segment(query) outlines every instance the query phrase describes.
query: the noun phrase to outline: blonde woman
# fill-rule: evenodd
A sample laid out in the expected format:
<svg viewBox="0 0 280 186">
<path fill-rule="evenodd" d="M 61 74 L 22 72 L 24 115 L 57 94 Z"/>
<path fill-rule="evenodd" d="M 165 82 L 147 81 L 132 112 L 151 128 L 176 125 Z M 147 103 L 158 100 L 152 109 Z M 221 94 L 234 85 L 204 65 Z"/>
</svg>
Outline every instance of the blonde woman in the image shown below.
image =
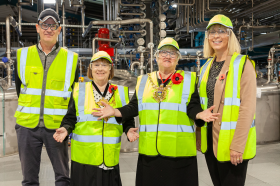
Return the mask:
<svg viewBox="0 0 280 186">
<path fill-rule="evenodd" d="M 206 37 L 204 43 L 204 57 L 209 58 L 205 65 L 201 69 L 199 83 L 199 89 L 201 104 L 204 110 L 215 104 L 214 113 L 220 113 L 217 120 L 207 123 L 201 128 L 201 132 L 197 130 L 197 143 L 198 149 L 205 153 L 206 161 L 214 186 L 243 186 L 245 183 L 248 160 L 254 158 L 256 151 L 256 132 L 254 120 L 254 116 L 256 108 L 256 76 L 253 61 L 248 60 L 246 56 L 240 54 L 241 49 L 237 39 L 232 30 L 232 23 L 230 19 L 223 15 L 216 15 L 210 21 L 207 27 Z"/>
<path fill-rule="evenodd" d="M 107 117 L 100 121 L 91 114 L 93 108 L 99 108 L 103 106 L 101 102 L 105 102 L 115 108 L 126 105 L 129 99 L 128 94 L 128 88 L 111 84 L 108 82 L 114 75 L 114 70 L 110 56 L 105 51 L 99 51 L 93 55 L 91 62 L 88 69 L 87 76 L 93 81 L 84 83 L 76 83 L 71 97 L 68 111 L 61 124 L 61 128 L 58 129 L 54 135 L 54 139 L 59 142 L 63 141 L 67 135 L 73 132 L 71 143 L 71 177 L 70 186 L 122 186 L 121 181 L 119 167 L 119 156 L 121 143 L 120 139 L 123 132 L 127 134 L 129 140 L 134 141 L 138 136 L 134 127 L 134 119 L 132 118 L 122 123 L 118 124 L 115 118 L 111 118 Z"/>
</svg>

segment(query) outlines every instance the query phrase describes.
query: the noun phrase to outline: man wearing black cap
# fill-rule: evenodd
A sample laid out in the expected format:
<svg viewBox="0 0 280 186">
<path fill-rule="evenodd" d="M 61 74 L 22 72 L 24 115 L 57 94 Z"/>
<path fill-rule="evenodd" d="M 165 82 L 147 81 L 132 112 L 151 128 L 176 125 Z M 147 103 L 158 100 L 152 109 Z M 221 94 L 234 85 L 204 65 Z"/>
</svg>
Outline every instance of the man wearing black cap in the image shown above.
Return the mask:
<svg viewBox="0 0 280 186">
<path fill-rule="evenodd" d="M 21 162 L 23 177 L 22 186 L 39 186 L 39 174 L 42 148 L 44 143 L 49 157 L 53 166 L 55 174 L 55 186 L 66 186 L 70 185 L 68 159 L 68 151 L 67 140 L 60 144 L 54 140 L 53 135 L 60 124 L 67 111 L 73 83 L 78 81 L 77 68 L 78 55 L 59 46 L 57 42 L 57 38 L 61 30 L 59 16 L 54 10 L 48 8 L 39 14 L 38 23 L 36 26 L 37 32 L 40 36 L 40 42 L 36 45 L 17 50 L 16 77 L 16 89 L 19 97 L 17 110 L 15 114 L 16 120 L 16 124 L 15 128 L 17 133 L 19 154 Z"/>
</svg>

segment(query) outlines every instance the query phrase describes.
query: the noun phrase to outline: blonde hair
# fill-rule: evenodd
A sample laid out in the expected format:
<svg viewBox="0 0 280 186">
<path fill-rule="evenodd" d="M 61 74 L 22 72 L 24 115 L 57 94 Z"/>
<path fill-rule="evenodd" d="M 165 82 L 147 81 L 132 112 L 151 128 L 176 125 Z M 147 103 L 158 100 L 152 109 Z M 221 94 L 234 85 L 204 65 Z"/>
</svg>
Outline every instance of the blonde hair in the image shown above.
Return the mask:
<svg viewBox="0 0 280 186">
<path fill-rule="evenodd" d="M 108 80 L 111 80 L 114 76 L 114 67 L 107 59 L 103 58 L 101 58 L 95 61 L 90 62 L 90 63 L 87 69 L 87 77 L 92 80 L 93 80 L 92 71 L 92 69 L 90 67 L 91 64 L 95 62 L 99 62 L 108 63 L 111 65 L 112 65 L 110 71 L 109 75 Z"/>
<path fill-rule="evenodd" d="M 229 30 L 228 50 L 228 55 L 233 55 L 235 52 L 240 53 L 241 53 L 241 49 L 240 44 L 236 36 L 232 30 L 225 27 L 221 25 L 221 27 L 226 28 L 228 30 Z M 215 52 L 214 50 L 211 46 L 207 37 L 206 36 L 204 40 L 203 57 L 207 58 L 215 56 Z M 208 30 L 210 30 L 214 25 L 209 28 Z"/>
</svg>

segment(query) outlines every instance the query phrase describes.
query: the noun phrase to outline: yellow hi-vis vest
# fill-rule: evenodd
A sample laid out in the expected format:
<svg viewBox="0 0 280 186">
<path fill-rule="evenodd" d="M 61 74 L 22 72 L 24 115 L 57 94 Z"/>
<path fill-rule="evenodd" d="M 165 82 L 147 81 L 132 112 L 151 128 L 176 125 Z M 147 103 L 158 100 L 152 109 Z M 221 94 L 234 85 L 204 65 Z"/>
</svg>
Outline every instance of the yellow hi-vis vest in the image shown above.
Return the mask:
<svg viewBox="0 0 280 186">
<path fill-rule="evenodd" d="M 155 90 L 148 78 L 148 75 L 139 76 L 136 87 L 136 91 L 138 102 L 138 108 L 140 124 L 139 151 L 140 154 L 151 156 L 155 156 L 160 155 L 170 157 L 183 157 L 196 156 L 196 139 L 194 129 L 194 122 L 186 115 L 188 105 L 195 88 L 196 76 L 196 72 L 187 72 L 181 71 L 181 75 L 185 78 L 180 84 L 175 84 L 168 90 L 168 94 L 165 100 L 159 103 L 154 100 L 153 95 Z M 158 84 L 156 72 L 150 73 L 150 75 L 154 84 Z"/>
<path fill-rule="evenodd" d="M 239 114 L 240 100 L 240 83 L 243 70 L 247 58 L 245 55 L 241 55 L 237 53 L 234 53 L 231 59 L 230 65 L 226 81 L 225 89 L 224 108 L 223 106 L 222 120 L 221 127 L 219 135 L 217 151 L 217 160 L 221 162 L 230 161 L 230 146 L 234 135 Z M 201 69 L 200 74 L 199 84 L 199 88 L 200 100 L 202 109 L 207 109 L 208 100 L 207 95 L 206 88 L 208 79 L 209 71 L 213 62 L 214 58 L 210 58 Z M 256 154 L 256 136 L 255 119 L 255 115 L 248 136 L 245 149 L 243 155 L 243 159 L 246 160 L 252 159 Z M 207 123 L 201 128 L 201 150 L 204 154 L 207 150 Z M 253 61 L 251 61 L 254 67 L 255 66 Z"/>
<path fill-rule="evenodd" d="M 44 107 L 44 123 L 46 128 L 51 129 L 55 129 L 59 128 L 62 120 L 67 111 L 72 89 L 71 85 L 72 85 L 74 81 L 78 57 L 77 54 L 62 48 L 61 48 L 51 65 L 47 73 Z M 44 69 L 40 60 L 36 45 L 24 48 L 17 50 L 17 66 L 18 72 L 17 72 L 22 83 L 20 95 L 18 101 L 18 107 L 14 116 L 16 117 L 16 123 L 27 128 L 34 128 L 38 125 L 40 116 L 40 108 Z"/>
<path fill-rule="evenodd" d="M 114 117 L 110 117 L 106 124 L 103 120 L 98 120 L 98 117 L 91 115 L 93 108 L 99 108 L 95 102 L 92 85 L 91 81 L 86 83 L 75 83 L 74 91 L 73 92 L 73 96 L 75 103 L 77 120 L 71 141 L 71 159 L 76 162 L 83 164 L 93 165 L 98 166 L 104 163 L 108 167 L 116 166 L 119 162 L 119 156 L 121 144 L 121 136 L 123 132 L 123 128 L 122 124 L 118 124 Z M 110 100 L 109 103 L 113 108 L 117 108 L 121 107 L 125 105 L 129 102 L 128 92 L 128 88 L 123 86 L 119 86 Z"/>
</svg>

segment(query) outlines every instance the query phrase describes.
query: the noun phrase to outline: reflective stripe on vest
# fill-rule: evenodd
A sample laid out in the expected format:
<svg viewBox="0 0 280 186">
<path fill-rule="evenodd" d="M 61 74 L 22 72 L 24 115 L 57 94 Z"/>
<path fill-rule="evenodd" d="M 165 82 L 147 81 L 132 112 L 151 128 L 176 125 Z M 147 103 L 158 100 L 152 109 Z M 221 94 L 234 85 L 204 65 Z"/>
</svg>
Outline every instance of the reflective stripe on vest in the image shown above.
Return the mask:
<svg viewBox="0 0 280 186">
<path fill-rule="evenodd" d="M 168 94 L 166 98 L 163 102 L 158 103 L 154 100 L 153 95 L 154 90 L 151 85 L 148 75 L 144 75 L 138 79 L 136 90 L 138 102 L 140 125 L 139 130 L 140 134 L 139 141 L 139 153 L 144 155 L 155 156 L 159 154 L 170 157 L 181 157 L 194 156 L 196 155 L 194 127 L 193 126 L 193 121 L 189 119 L 186 113 L 187 111 L 187 106 L 191 96 L 194 91 L 196 77 L 194 73 L 186 72 L 183 74 L 180 72 L 184 77 L 182 84 L 172 85 L 171 89 L 168 90 Z M 154 83 L 157 82 L 155 71 L 150 75 Z M 170 118 L 174 117 L 174 119 L 167 119 L 166 116 L 170 113 Z M 168 97 L 169 95 L 173 96 Z"/>
<path fill-rule="evenodd" d="M 102 135 L 87 135 L 89 136 L 83 135 L 79 135 L 74 133 L 73 132 L 72 139 L 80 142 L 85 142 L 89 143 L 94 142 L 102 142 Z M 103 143 L 106 144 L 116 144 L 121 142 L 121 137 L 103 137 Z"/>
</svg>

